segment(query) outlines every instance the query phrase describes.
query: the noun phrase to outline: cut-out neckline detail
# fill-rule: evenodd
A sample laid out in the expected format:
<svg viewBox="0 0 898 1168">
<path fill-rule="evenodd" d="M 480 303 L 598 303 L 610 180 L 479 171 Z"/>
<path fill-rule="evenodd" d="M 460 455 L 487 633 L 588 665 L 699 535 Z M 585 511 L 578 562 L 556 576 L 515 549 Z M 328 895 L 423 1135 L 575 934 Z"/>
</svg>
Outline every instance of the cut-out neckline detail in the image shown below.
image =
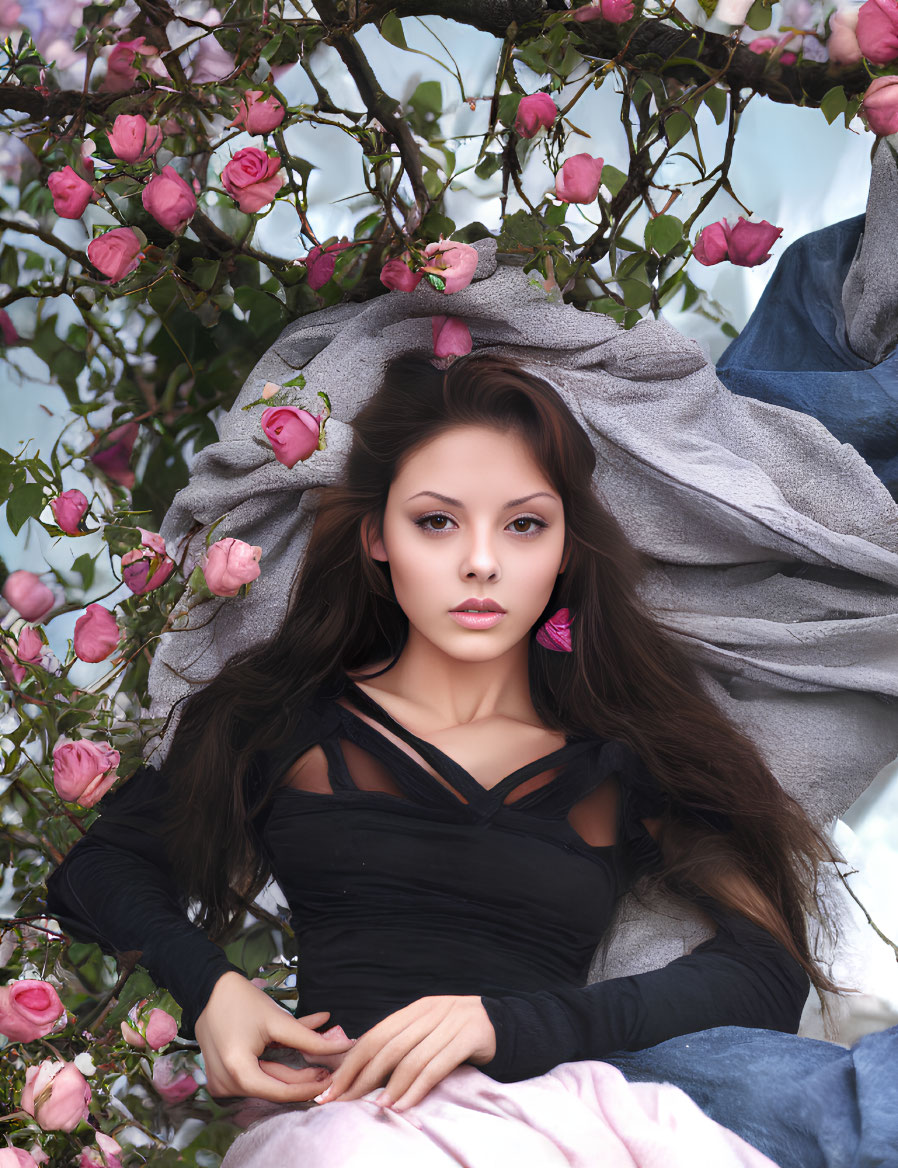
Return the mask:
<svg viewBox="0 0 898 1168">
<path fill-rule="evenodd" d="M 594 739 L 567 735 L 563 746 L 514 770 L 490 787 L 484 786 L 462 765 L 440 748 L 416 735 L 400 723 L 383 707 L 344 673 L 346 686 L 375 719 L 414 748 L 427 763 L 459 793 L 463 794 L 469 803 L 503 801 L 507 792 L 528 778 L 550 768 L 567 753 L 580 754 Z M 379 740 L 386 743 L 433 782 L 440 782 L 421 763 L 384 735 L 377 734 Z M 372 731 L 370 723 L 349 706 L 338 703 L 343 710 Z M 558 775 L 549 782 L 557 782 Z M 572 746 L 579 749 L 572 753 Z M 444 773 L 446 767 L 450 774 Z"/>
</svg>

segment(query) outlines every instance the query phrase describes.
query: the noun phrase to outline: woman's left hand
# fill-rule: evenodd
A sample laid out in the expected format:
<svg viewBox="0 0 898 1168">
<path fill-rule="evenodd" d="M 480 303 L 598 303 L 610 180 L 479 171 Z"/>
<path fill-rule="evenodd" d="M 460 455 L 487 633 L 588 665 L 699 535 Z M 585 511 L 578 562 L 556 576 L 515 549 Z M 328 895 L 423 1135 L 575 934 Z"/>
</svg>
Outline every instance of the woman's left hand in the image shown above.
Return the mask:
<svg viewBox="0 0 898 1168">
<path fill-rule="evenodd" d="M 465 1062 L 481 1065 L 493 1060 L 496 1050 L 495 1032 L 479 995 L 440 995 L 421 998 L 384 1019 L 359 1038 L 352 1050 L 344 1055 L 328 1089 L 318 1100 L 323 1103 L 358 1099 L 374 1089 L 385 1086 L 386 1090 L 376 1101 L 403 1110 L 419 1102 L 456 1067 Z"/>
</svg>

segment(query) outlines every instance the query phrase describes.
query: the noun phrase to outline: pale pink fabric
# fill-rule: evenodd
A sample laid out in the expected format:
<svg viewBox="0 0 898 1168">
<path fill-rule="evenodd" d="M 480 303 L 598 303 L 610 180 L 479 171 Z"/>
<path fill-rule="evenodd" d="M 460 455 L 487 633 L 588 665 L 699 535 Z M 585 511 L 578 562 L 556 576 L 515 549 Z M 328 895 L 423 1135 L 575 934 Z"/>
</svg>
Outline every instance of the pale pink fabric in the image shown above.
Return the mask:
<svg viewBox="0 0 898 1168">
<path fill-rule="evenodd" d="M 458 1067 L 419 1103 L 401 1114 L 382 1110 L 373 1103 L 379 1088 L 356 1101 L 305 1105 L 257 1121 L 236 1139 L 220 1168 L 471 1168 L 492 1168 L 507 1162 L 518 1168 L 776 1168 L 772 1161 L 705 1115 L 685 1093 L 671 1084 L 629 1084 L 615 1067 L 594 1060 L 562 1064 L 540 1077 L 501 1085 L 470 1064 Z"/>
</svg>

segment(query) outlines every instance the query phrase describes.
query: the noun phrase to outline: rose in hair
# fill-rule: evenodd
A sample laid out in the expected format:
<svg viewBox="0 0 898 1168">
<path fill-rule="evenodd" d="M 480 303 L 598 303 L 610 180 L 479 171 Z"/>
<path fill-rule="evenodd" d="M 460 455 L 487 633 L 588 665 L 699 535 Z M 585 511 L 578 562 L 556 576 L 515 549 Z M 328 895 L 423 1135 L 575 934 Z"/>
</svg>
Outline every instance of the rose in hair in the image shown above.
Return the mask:
<svg viewBox="0 0 898 1168">
<path fill-rule="evenodd" d="M 243 585 L 249 583 L 260 575 L 259 561 L 262 554 L 262 547 L 250 545 L 238 539 L 228 537 L 213 543 L 207 550 L 201 569 L 207 585 L 214 595 L 226 597 L 234 597 Z"/>
<path fill-rule="evenodd" d="M 53 750 L 53 784 L 60 798 L 89 808 L 102 798 L 118 777 L 116 769 L 120 761 L 120 753 L 105 743 L 86 740 L 59 739 Z"/>
<path fill-rule="evenodd" d="M 74 1063 L 48 1059 L 37 1065 L 30 1065 L 26 1071 L 26 1080 L 20 1101 L 21 1108 L 36 1119 L 37 1123 L 45 1130 L 71 1131 L 88 1116 L 91 1088 Z"/>
<path fill-rule="evenodd" d="M 66 1012 L 55 988 L 47 981 L 26 979 L 15 981 L 0 989 L 0 1033 L 11 1041 L 29 1042 L 47 1035 L 53 1030 L 58 1019 Z"/>
</svg>

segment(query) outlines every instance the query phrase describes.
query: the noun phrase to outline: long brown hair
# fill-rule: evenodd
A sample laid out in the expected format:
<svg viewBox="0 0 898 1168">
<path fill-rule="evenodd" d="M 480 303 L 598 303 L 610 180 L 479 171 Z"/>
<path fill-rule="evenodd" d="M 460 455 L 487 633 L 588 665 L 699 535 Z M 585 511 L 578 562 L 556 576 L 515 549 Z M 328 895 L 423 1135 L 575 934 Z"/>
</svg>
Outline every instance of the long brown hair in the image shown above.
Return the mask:
<svg viewBox="0 0 898 1168">
<path fill-rule="evenodd" d="M 640 583 L 650 561 L 632 545 L 592 484 L 597 459 L 592 442 L 551 385 L 499 355 L 475 354 L 440 372 L 424 355 L 403 356 L 388 365 L 381 387 L 351 421 L 354 435 L 343 484 L 323 491 L 313 531 L 282 625 L 268 642 L 235 655 L 208 685 L 186 699 L 164 768 L 171 778 L 172 802 L 165 836 L 178 879 L 200 908 L 199 923 L 220 937 L 270 876 L 254 823 L 272 792 L 258 761 L 259 752 L 286 741 L 297 715 L 320 686 L 377 661 L 398 659 L 407 638 L 407 620 L 394 598 L 387 565 L 369 558 L 359 534 L 365 521 L 382 521 L 390 485 L 404 456 L 452 426 L 484 424 L 521 434 L 563 501 L 569 561 L 530 637 L 529 678 L 533 705 L 547 728 L 616 739 L 636 750 L 668 799 L 659 837 L 666 864 L 660 880 L 680 895 L 702 893 L 768 927 L 800 961 L 819 990 L 834 988 L 809 951 L 807 915 L 822 916 L 816 895 L 820 864 L 831 857 L 824 837 L 769 771 L 754 743 L 732 724 L 705 692 L 683 647 L 639 598 Z M 534 642 L 537 625 L 561 606 L 577 614 L 573 653 L 547 653 Z"/>
</svg>

